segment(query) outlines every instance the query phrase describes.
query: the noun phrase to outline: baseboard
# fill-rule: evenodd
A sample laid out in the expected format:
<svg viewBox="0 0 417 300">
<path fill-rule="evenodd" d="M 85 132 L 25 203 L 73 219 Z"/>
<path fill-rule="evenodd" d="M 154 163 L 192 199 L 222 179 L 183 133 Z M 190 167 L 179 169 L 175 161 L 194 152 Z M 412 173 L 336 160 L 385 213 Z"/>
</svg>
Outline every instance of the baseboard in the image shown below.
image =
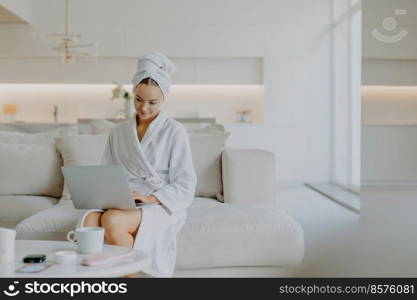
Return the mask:
<svg viewBox="0 0 417 300">
<path fill-rule="evenodd" d="M 357 195 L 360 195 L 360 187 L 355 185 L 345 185 L 335 182 L 333 182 L 331 183 L 339 187 L 348 191 Z"/>
<path fill-rule="evenodd" d="M 404 180 L 363 180 L 362 183 L 362 187 L 367 186 L 417 186 L 417 181 L 413 180 L 408 181 Z"/>
<path fill-rule="evenodd" d="M 304 186 L 304 182 L 300 181 L 276 181 L 275 186 L 278 187 L 300 187 Z"/>
<path fill-rule="evenodd" d="M 360 214 L 360 195 L 336 184 L 332 183 L 305 183 L 306 186 L 311 189 L 331 200 L 345 208 L 355 213 Z"/>
</svg>

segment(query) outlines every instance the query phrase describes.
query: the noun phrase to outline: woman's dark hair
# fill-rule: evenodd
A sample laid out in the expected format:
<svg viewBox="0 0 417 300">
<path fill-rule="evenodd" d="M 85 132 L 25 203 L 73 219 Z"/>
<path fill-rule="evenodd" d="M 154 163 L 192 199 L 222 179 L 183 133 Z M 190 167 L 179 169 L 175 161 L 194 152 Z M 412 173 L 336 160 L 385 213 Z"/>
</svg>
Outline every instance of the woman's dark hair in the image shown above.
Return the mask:
<svg viewBox="0 0 417 300">
<path fill-rule="evenodd" d="M 156 81 L 149 77 L 142 79 L 139 84 L 147 84 L 145 85 L 153 84 L 151 85 L 157 86 L 159 87 L 158 83 Z"/>
</svg>

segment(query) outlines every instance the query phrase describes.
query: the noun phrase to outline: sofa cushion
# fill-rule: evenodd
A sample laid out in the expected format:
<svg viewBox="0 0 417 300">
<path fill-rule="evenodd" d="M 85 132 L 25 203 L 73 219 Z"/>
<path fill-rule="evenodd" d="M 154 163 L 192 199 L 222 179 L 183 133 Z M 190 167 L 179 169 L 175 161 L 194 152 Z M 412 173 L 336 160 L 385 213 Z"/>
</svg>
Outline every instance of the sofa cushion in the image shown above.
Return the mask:
<svg viewBox="0 0 417 300">
<path fill-rule="evenodd" d="M 182 229 L 177 236 L 177 259 L 176 268 L 186 269 L 214 267 L 253 266 L 276 266 L 287 267 L 299 264 L 303 258 L 304 248 L 303 232 L 299 224 L 281 209 L 269 206 L 226 204 L 208 198 L 196 198 L 188 211 L 188 217 Z M 71 201 L 64 201 L 49 209 L 40 212 L 22 221 L 16 228 L 19 238 L 35 238 L 40 235 L 45 239 L 65 238 L 67 232 L 73 229 L 77 220 L 85 211 L 74 209 Z"/>
<path fill-rule="evenodd" d="M 63 177 L 60 168 L 62 161 L 53 144 L 11 144 L 0 142 L 0 195 L 38 195 L 56 197 L 61 197 L 63 185 Z"/>
<path fill-rule="evenodd" d="M 107 120 L 103 119 L 95 119 L 90 122 L 91 129 L 91 133 L 94 134 L 109 134 L 111 130 L 116 124 Z"/>
<path fill-rule="evenodd" d="M 107 134 L 100 134 L 96 135 L 80 135 L 61 137 L 55 139 L 55 144 L 63 159 L 64 166 L 76 166 L 97 165 L 101 165 L 101 160 L 105 147 L 108 136 Z M 71 198 L 67 187 L 65 184 L 62 199 L 67 200 Z"/>
<path fill-rule="evenodd" d="M 63 177 L 60 168 L 62 161 L 54 145 L 54 137 L 78 134 L 78 129 L 74 126 L 66 126 L 51 131 L 38 133 L 37 134 L 16 132 L 0 131 L 0 165 L 2 166 L 0 170 L 0 195 L 11 195 L 15 194 L 24 195 L 42 195 L 54 197 L 61 197 L 63 186 Z"/>
<path fill-rule="evenodd" d="M 67 166 L 94 165 L 99 165 L 103 154 L 108 137 L 107 134 L 90 135 L 84 134 L 86 135 L 80 135 L 61 137 L 55 139 L 55 144 L 63 159 L 64 165 Z"/>
<path fill-rule="evenodd" d="M 65 126 L 51 131 L 36 133 L 25 133 L 21 132 L 1 131 L 0 129 L 0 142 L 15 143 L 23 143 L 27 144 L 28 143 L 32 144 L 34 143 L 39 144 L 50 143 L 54 144 L 54 138 L 57 137 L 70 135 L 74 135 L 78 134 L 78 128 L 75 126 Z"/>
<path fill-rule="evenodd" d="M 251 204 L 273 204 L 275 200 L 275 186 L 276 180 L 275 161 L 275 157 L 274 153 L 268 151 L 257 149 L 229 149 L 224 150 L 222 157 L 222 170 L 224 190 L 224 203 Z"/>
<path fill-rule="evenodd" d="M 304 243 L 302 227 L 284 211 L 276 207 L 271 206 L 228 204 L 197 197 L 188 211 L 188 217 L 184 226 L 178 235 L 177 242 L 178 252 L 176 268 L 186 269 L 191 268 L 219 267 L 226 266 L 280 266 L 285 267 L 294 266 L 300 263 L 304 254 Z"/>
<path fill-rule="evenodd" d="M 17 196 L 9 195 L 7 196 L 0 196 L 0 222 L 7 223 L 16 224 L 24 219 L 29 217 L 41 211 L 54 206 L 58 202 L 57 198 L 38 196 Z"/>
<path fill-rule="evenodd" d="M 73 230 L 78 219 L 86 210 L 81 210 L 75 209 L 71 201 L 60 201 L 57 205 L 39 212 L 21 221 L 15 228 L 18 234 L 18 238 L 25 238 L 25 234 L 36 233 L 51 233 L 55 237 L 57 232 L 64 233 L 60 238 L 65 239 L 67 231 Z"/>
<path fill-rule="evenodd" d="M 0 131 L 13 132 L 21 132 L 21 130 L 20 129 L 15 127 L 16 126 L 12 126 L 15 124 L 1 124 L 0 122 Z"/>
<path fill-rule="evenodd" d="M 223 193 L 221 167 L 221 156 L 225 146 L 227 134 L 221 131 L 215 131 L 213 132 L 189 132 L 190 144 L 195 171 L 197 176 L 196 197 L 201 197 L 214 198 L 223 202 Z"/>
</svg>

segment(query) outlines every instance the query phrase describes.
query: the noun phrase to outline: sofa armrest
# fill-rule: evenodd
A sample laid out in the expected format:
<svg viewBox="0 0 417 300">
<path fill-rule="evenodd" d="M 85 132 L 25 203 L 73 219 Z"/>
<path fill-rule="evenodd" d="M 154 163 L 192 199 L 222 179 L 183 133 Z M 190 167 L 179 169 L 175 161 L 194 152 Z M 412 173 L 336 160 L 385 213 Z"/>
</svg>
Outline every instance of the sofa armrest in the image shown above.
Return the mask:
<svg viewBox="0 0 417 300">
<path fill-rule="evenodd" d="M 268 151 L 256 149 L 225 149 L 222 154 L 222 169 L 223 183 L 224 203 L 231 203 L 260 204 L 274 204 L 275 191 L 274 190 L 276 177 L 275 170 L 275 158 L 274 153 Z"/>
</svg>

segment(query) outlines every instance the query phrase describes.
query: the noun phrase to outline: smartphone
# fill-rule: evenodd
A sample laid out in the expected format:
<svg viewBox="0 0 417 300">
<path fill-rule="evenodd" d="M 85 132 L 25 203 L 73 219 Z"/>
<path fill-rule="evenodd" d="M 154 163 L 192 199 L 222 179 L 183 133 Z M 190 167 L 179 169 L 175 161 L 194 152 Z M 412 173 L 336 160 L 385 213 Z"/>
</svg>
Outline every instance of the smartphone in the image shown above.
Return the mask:
<svg viewBox="0 0 417 300">
<path fill-rule="evenodd" d="M 28 255 L 23 258 L 23 262 L 26 263 L 41 263 L 45 262 L 46 258 L 46 255 L 44 254 L 30 254 L 32 255 Z"/>
<path fill-rule="evenodd" d="M 52 266 L 52 263 L 33 263 L 29 264 L 26 264 L 17 269 L 16 268 L 16 272 L 25 273 L 37 273 L 42 271 Z"/>
</svg>

